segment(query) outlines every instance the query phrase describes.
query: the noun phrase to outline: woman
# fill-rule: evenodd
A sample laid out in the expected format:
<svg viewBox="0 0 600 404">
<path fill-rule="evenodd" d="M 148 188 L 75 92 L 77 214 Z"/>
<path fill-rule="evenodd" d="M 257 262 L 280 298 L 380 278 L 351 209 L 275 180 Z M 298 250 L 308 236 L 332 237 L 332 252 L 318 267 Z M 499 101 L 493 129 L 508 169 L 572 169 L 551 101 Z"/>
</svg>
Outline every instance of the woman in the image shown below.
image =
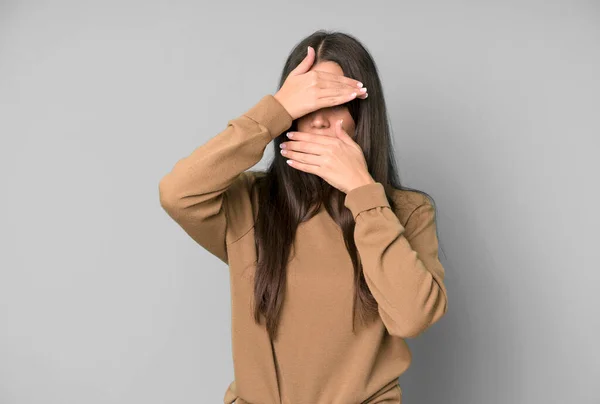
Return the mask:
<svg viewBox="0 0 600 404">
<path fill-rule="evenodd" d="M 232 346 L 235 377 L 225 393 L 224 403 L 253 404 L 288 403 L 341 404 L 360 403 L 402 403 L 398 378 L 411 363 L 411 354 L 405 340 L 419 335 L 448 311 L 443 268 L 439 260 L 434 204 L 426 193 L 401 187 L 396 170 L 382 89 L 374 62 L 366 49 L 353 36 L 320 30 L 301 41 L 288 56 L 276 94 L 267 94 L 247 112 L 229 122 L 225 129 L 182 159 L 160 180 L 160 203 L 169 215 L 200 245 L 229 265 L 232 305 Z M 260 161 L 271 139 L 276 154 L 266 172 L 248 170 Z"/>
</svg>

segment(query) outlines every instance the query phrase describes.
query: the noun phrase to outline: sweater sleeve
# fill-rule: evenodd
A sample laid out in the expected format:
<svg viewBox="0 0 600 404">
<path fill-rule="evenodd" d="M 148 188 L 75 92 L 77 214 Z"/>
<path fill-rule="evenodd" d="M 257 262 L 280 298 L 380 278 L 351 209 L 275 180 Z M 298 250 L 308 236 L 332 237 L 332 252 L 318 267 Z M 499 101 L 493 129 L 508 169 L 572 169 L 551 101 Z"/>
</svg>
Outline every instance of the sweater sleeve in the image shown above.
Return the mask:
<svg viewBox="0 0 600 404">
<path fill-rule="evenodd" d="M 260 161 L 269 142 L 291 126 L 292 118 L 284 107 L 269 93 L 243 115 L 229 121 L 225 129 L 194 150 L 191 154 L 177 161 L 173 168 L 159 181 L 159 196 L 161 205 L 173 220 L 196 242 L 225 263 L 228 263 L 227 250 L 227 204 L 224 199 L 241 197 L 234 194 L 226 195 L 227 189 L 244 190 L 244 187 L 231 187 L 235 180 L 242 180 L 241 174 Z"/>
<path fill-rule="evenodd" d="M 391 335 L 413 339 L 442 317 L 447 311 L 447 293 L 444 283 L 444 269 L 438 258 L 438 243 L 433 205 L 428 201 L 420 205 L 410 214 L 404 228 L 398 217 L 391 209 L 383 185 L 378 182 L 357 187 L 346 194 L 345 206 L 350 209 L 355 220 L 354 238 L 361 261 L 366 282 L 378 304 L 378 310 L 384 324 Z"/>
</svg>

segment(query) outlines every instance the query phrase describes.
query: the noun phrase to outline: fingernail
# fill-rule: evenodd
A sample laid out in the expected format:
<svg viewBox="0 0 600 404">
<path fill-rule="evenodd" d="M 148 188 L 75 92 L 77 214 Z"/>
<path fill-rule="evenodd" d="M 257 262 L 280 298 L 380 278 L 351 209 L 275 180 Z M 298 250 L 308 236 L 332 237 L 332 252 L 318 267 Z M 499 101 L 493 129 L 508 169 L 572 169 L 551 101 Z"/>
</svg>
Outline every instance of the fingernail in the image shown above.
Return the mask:
<svg viewBox="0 0 600 404">
<path fill-rule="evenodd" d="M 363 85 L 363 83 L 362 82 L 358 82 L 357 85 L 358 87 L 362 87 Z"/>
<path fill-rule="evenodd" d="M 288 132 L 287 134 L 286 132 L 286 135 L 288 138 L 292 138 L 293 137 L 293 133 L 292 132 Z"/>
</svg>

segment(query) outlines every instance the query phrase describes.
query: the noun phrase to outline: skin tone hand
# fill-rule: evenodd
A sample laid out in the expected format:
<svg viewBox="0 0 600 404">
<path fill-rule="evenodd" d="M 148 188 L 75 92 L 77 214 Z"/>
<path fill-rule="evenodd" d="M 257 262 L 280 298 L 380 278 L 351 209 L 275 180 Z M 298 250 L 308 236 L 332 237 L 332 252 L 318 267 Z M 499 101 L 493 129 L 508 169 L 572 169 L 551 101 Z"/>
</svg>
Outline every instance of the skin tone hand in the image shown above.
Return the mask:
<svg viewBox="0 0 600 404">
<path fill-rule="evenodd" d="M 274 98 L 278 100 L 294 120 L 321 108 L 327 108 L 348 102 L 357 97 L 363 99 L 367 97 L 367 89 L 363 88 L 363 84 L 357 80 L 343 76 L 343 72 L 339 66 L 332 73 L 331 69 L 316 68 L 313 64 L 315 60 L 315 52 L 312 47 L 308 47 L 307 55 L 299 65 L 291 71 L 281 88 L 274 94 Z"/>
<path fill-rule="evenodd" d="M 333 186 L 346 194 L 357 187 L 375 182 L 368 170 L 365 158 L 361 148 L 348 134 L 342 127 L 342 121 L 338 120 L 335 124 L 335 136 L 324 136 L 300 131 L 288 132 L 287 137 L 293 140 L 280 143 L 281 153 L 288 158 L 287 163 L 292 167 L 299 170 L 317 175 Z"/>
</svg>

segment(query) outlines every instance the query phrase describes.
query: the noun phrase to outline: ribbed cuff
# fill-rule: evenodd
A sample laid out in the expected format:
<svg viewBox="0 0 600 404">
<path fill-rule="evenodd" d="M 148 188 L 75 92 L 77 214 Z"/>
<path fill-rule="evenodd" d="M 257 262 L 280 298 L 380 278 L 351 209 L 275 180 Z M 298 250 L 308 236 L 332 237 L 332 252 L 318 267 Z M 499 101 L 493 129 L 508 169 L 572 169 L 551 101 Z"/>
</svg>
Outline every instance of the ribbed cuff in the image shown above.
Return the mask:
<svg viewBox="0 0 600 404">
<path fill-rule="evenodd" d="M 385 207 L 385 206 L 390 207 L 390 205 L 386 195 L 384 186 L 380 182 L 376 182 L 360 186 L 351 190 L 351 191 L 346 194 L 344 204 L 352 213 L 355 220 L 360 212 L 380 206 Z"/>
<path fill-rule="evenodd" d="M 244 114 L 246 116 L 267 128 L 272 138 L 275 138 L 286 130 L 291 127 L 293 120 L 291 116 L 281 103 L 270 94 L 267 94 L 256 104 Z"/>
</svg>

